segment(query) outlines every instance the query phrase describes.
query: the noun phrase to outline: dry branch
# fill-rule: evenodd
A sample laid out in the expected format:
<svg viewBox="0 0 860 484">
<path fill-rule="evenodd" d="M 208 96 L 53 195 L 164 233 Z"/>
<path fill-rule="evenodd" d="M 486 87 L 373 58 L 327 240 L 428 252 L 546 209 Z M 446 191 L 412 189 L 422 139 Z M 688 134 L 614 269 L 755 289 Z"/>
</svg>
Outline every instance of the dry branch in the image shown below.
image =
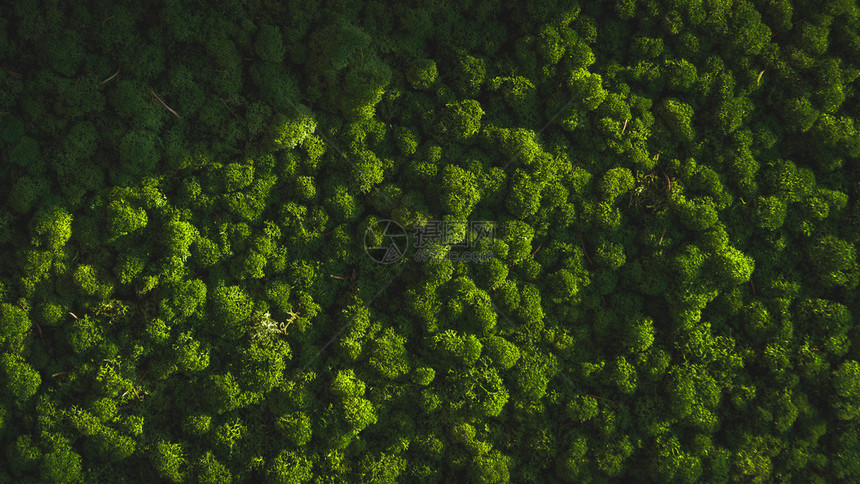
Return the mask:
<svg viewBox="0 0 860 484">
<path fill-rule="evenodd" d="M 165 108 L 175 116 L 181 119 L 181 116 L 174 110 L 165 103 L 151 88 L 149 91 Z"/>
<path fill-rule="evenodd" d="M 102 84 L 105 84 L 113 79 L 120 73 L 119 67 L 116 72 L 114 74 L 102 81 Z"/>
<path fill-rule="evenodd" d="M 594 263 L 590 258 L 587 252 L 582 235 L 578 232 L 579 239 L 580 239 L 584 254 L 588 262 L 592 265 L 594 265 Z"/>
</svg>

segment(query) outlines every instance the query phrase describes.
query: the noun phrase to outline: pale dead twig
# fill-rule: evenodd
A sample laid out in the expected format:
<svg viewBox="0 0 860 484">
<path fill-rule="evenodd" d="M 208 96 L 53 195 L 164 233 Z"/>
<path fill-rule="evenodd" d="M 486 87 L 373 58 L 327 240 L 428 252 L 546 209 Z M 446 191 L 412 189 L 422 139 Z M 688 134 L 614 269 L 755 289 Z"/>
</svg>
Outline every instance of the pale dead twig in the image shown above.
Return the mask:
<svg viewBox="0 0 860 484">
<path fill-rule="evenodd" d="M 756 83 L 757 86 L 759 86 L 760 81 L 765 71 L 765 69 L 763 69 L 758 75 Z"/>
<path fill-rule="evenodd" d="M 662 242 L 667 230 L 667 228 L 664 228 L 658 243 L 658 245 L 662 245 Z"/>
<path fill-rule="evenodd" d="M 71 316 L 76 320 L 80 319 L 73 313 L 71 312 L 67 313 Z"/>
<path fill-rule="evenodd" d="M 346 280 L 346 278 L 341 276 L 330 275 L 330 277 L 335 279 L 342 280 Z"/>
<path fill-rule="evenodd" d="M 594 265 L 594 263 L 590 258 L 585 247 L 584 241 L 582 236 L 581 233 L 577 233 L 580 239 L 584 254 L 587 260 L 590 264 Z"/>
<path fill-rule="evenodd" d="M 624 134 L 625 131 L 628 123 L 629 119 L 625 119 L 621 132 L 621 134 Z"/>
<path fill-rule="evenodd" d="M 43 334 L 41 326 L 35 321 L 33 321 L 33 322 L 38 330 L 40 337 L 44 337 Z"/>
<path fill-rule="evenodd" d="M 618 402 L 602 397 L 595 395 L 587 394 L 586 396 L 590 397 L 604 401 L 612 403 L 618 405 Z"/>
<path fill-rule="evenodd" d="M 21 74 L 10 70 L 5 67 L 2 67 L 3 70 L 9 75 L 14 78 L 19 79 L 23 76 Z"/>
<path fill-rule="evenodd" d="M 116 72 L 114 74 L 102 81 L 102 84 L 105 84 L 115 78 L 120 72 L 119 67 Z"/>
<path fill-rule="evenodd" d="M 672 189 L 672 187 L 670 179 L 668 176 L 665 172 L 661 170 L 661 171 L 667 182 L 668 192 L 671 193 Z"/>
<path fill-rule="evenodd" d="M 750 283 L 753 296 L 756 296 L 756 289 L 754 283 L 752 279 L 750 279 Z"/>
<path fill-rule="evenodd" d="M 228 110 L 234 117 L 238 118 L 238 116 L 227 103 L 228 102 L 223 99 L 219 99 L 225 106 Z"/>
<path fill-rule="evenodd" d="M 63 372 L 58 372 L 51 375 L 51 377 L 57 377 L 57 376 L 70 374 L 70 371 L 61 371 Z"/>
<path fill-rule="evenodd" d="M 165 103 L 151 88 L 149 92 L 170 112 L 176 117 L 181 119 L 181 116 L 174 110 Z"/>
<path fill-rule="evenodd" d="M 122 398 L 126 396 L 129 392 L 129 391 L 133 392 L 138 399 L 142 400 L 142 398 L 133 387 L 131 388 L 122 394 L 120 398 Z"/>
<path fill-rule="evenodd" d="M 531 254 L 531 257 L 533 257 L 541 250 L 542 246 L 542 244 L 540 244 L 536 250 Z"/>
<path fill-rule="evenodd" d="M 72 262 L 74 262 L 77 258 L 79 253 L 78 249 L 76 249 L 76 253 L 74 259 L 73 257 Z"/>
</svg>

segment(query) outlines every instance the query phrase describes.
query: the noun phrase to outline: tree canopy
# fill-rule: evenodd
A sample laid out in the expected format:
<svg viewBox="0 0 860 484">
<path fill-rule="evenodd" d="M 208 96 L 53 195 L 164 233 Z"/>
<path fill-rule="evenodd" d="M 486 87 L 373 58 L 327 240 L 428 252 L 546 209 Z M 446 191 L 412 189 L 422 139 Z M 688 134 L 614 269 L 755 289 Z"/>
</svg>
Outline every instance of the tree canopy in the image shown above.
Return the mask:
<svg viewBox="0 0 860 484">
<path fill-rule="evenodd" d="M 0 482 L 478 482 L 860 482 L 860 328 L 860 260 L 860 6 L 850 1 L 561 2 L 556 0 L 439 2 L 322 1 L 254 2 L 64 2 L 31 0 L 0 5 Z"/>
</svg>

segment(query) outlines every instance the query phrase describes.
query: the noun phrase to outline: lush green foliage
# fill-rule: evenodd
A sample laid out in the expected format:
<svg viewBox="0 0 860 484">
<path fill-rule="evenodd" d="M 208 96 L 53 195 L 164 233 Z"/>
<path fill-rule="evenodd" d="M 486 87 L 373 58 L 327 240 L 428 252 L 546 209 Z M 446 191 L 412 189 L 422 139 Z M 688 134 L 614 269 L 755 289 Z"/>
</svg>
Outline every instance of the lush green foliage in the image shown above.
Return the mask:
<svg viewBox="0 0 860 484">
<path fill-rule="evenodd" d="M 560 2 L 555 0 L 438 2 L 323 1 L 249 2 L 66 2 L 27 0 L 0 5 L 0 466 L 0 482 L 477 482 L 860 482 L 860 291 L 860 7 L 853 1 Z M 363 249 L 382 242 L 392 219 L 407 232 L 406 259 L 379 265 Z M 447 222 L 426 247 L 429 261 L 415 262 L 417 229 Z M 493 255 L 489 260 L 456 260 L 469 248 Z M 492 233 L 468 223 L 491 221 Z"/>
</svg>

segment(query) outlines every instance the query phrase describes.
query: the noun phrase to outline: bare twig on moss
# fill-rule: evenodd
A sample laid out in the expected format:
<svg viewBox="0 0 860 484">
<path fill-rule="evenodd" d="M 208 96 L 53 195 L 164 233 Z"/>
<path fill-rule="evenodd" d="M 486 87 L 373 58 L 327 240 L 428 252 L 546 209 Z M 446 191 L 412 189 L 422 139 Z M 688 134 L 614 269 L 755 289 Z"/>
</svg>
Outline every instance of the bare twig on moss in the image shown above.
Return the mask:
<svg viewBox="0 0 860 484">
<path fill-rule="evenodd" d="M 176 117 L 181 119 L 181 116 L 174 110 L 165 103 L 151 88 L 149 92 L 170 112 Z"/>
<path fill-rule="evenodd" d="M 586 394 L 586 396 L 591 397 L 597 399 L 615 404 L 615 405 L 619 405 L 618 402 L 602 397 L 596 395 Z"/>
<path fill-rule="evenodd" d="M 4 66 L 1 68 L 9 75 L 14 78 L 19 79 L 23 76 L 21 74 L 10 70 Z"/>
<path fill-rule="evenodd" d="M 107 78 L 102 81 L 102 84 L 105 84 L 110 81 L 117 77 L 120 72 L 119 67 L 116 72 L 114 74 Z"/>
<path fill-rule="evenodd" d="M 594 265 L 594 263 L 589 256 L 586 249 L 582 235 L 579 231 L 578 233 L 579 239 L 580 239 L 584 254 L 588 262 L 592 265 Z"/>
<path fill-rule="evenodd" d="M 257 317 L 254 325 L 251 329 L 251 333 L 252 339 L 257 340 L 273 336 L 277 334 L 286 335 L 288 326 L 297 319 L 299 315 L 297 312 L 287 311 L 288 319 L 286 322 L 279 322 L 272 319 L 269 311 Z"/>
<path fill-rule="evenodd" d="M 138 392 L 136 390 L 134 386 L 133 385 L 130 389 L 123 393 L 120 398 L 122 398 L 126 396 L 129 392 L 130 391 L 134 393 L 136 397 L 140 400 L 142 400 L 142 398 Z"/>
<path fill-rule="evenodd" d="M 238 116 L 230 107 L 225 99 L 218 99 L 221 101 L 234 117 L 238 118 Z"/>
<path fill-rule="evenodd" d="M 624 134 L 625 131 L 628 123 L 629 119 L 625 119 L 621 132 L 621 134 Z"/>
</svg>

